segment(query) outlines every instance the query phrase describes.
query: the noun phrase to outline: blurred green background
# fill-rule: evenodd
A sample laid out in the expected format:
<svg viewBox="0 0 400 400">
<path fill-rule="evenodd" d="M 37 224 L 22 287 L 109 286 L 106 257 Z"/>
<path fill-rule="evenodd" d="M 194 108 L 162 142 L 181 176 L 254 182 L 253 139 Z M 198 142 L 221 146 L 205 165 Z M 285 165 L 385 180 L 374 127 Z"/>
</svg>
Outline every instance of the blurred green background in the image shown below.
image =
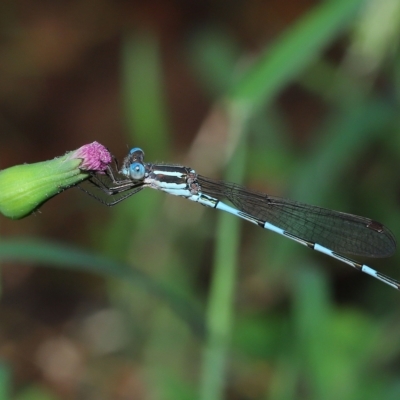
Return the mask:
<svg viewBox="0 0 400 400">
<path fill-rule="evenodd" d="M 186 164 L 202 175 L 230 180 L 263 192 L 372 218 L 386 224 L 396 236 L 400 235 L 399 189 L 400 129 L 399 105 L 400 87 L 400 0 L 361 0 L 182 1 L 6 1 L 0 2 L 0 168 L 46 160 L 96 140 L 105 145 L 120 160 L 131 146 L 144 148 L 146 160 Z M 400 294 L 387 286 L 336 261 L 235 218 L 166 194 L 146 190 L 113 208 L 107 208 L 74 188 L 47 202 L 37 213 L 19 222 L 1 218 L 0 399 L 30 400 L 89 399 L 143 400 L 374 399 L 400 399 Z M 388 275 L 400 278 L 399 255 L 386 260 L 360 260 Z"/>
</svg>

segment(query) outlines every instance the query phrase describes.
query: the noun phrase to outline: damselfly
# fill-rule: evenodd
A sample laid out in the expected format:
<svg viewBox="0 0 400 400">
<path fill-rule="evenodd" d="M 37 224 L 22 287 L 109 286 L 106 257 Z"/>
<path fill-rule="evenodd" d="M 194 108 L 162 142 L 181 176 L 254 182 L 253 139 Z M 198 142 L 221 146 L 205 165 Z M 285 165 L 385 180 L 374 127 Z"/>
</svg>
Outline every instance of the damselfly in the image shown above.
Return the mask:
<svg viewBox="0 0 400 400">
<path fill-rule="evenodd" d="M 237 184 L 214 180 L 197 174 L 194 170 L 188 167 L 176 165 L 144 163 L 144 151 L 139 148 L 132 148 L 125 159 L 119 173 L 122 179 L 117 179 L 118 175 L 109 166 L 105 175 L 93 175 L 89 180 L 107 195 L 105 199 L 99 197 L 89 191 L 84 190 L 89 194 L 108 206 L 112 206 L 133 195 L 147 187 L 185 198 L 209 207 L 225 211 L 261 227 L 272 231 L 347 264 L 360 271 L 372 276 L 400 291 L 400 282 L 345 256 L 341 253 L 370 257 L 386 257 L 392 255 L 396 248 L 396 240 L 391 231 L 380 223 L 368 218 L 309 205 L 249 190 Z M 222 202 L 227 199 L 234 207 Z"/>
</svg>

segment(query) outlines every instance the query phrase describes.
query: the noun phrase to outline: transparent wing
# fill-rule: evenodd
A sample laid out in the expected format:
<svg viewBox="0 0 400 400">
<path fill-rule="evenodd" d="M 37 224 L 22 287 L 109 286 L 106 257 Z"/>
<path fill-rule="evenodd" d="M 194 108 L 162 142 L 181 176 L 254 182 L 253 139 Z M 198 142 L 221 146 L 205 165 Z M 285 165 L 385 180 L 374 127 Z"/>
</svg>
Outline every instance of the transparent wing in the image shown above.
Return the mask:
<svg viewBox="0 0 400 400">
<path fill-rule="evenodd" d="M 309 205 L 249 190 L 236 184 L 213 180 L 198 175 L 198 177 L 203 193 L 213 196 L 220 200 L 227 199 L 238 209 L 262 221 L 268 222 L 282 229 L 307 241 L 319 244 L 336 252 L 371 257 L 386 257 L 392 255 L 396 248 L 396 240 L 390 230 L 378 222 L 367 218 Z"/>
</svg>

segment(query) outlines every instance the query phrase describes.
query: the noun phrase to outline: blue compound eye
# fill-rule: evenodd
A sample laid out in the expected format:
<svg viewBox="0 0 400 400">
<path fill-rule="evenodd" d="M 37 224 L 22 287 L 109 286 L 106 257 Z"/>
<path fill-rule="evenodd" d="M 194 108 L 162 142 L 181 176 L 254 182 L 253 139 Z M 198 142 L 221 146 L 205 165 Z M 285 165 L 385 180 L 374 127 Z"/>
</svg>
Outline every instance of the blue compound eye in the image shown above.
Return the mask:
<svg viewBox="0 0 400 400">
<path fill-rule="evenodd" d="M 129 168 L 130 168 L 130 172 L 129 174 L 131 179 L 136 180 L 140 180 L 144 178 L 145 174 L 145 169 L 143 164 L 139 163 L 132 163 Z"/>
<path fill-rule="evenodd" d="M 139 152 L 144 154 L 143 150 L 141 148 L 135 147 L 136 148 L 132 148 L 129 152 L 131 154 L 136 153 L 134 152 Z"/>
</svg>

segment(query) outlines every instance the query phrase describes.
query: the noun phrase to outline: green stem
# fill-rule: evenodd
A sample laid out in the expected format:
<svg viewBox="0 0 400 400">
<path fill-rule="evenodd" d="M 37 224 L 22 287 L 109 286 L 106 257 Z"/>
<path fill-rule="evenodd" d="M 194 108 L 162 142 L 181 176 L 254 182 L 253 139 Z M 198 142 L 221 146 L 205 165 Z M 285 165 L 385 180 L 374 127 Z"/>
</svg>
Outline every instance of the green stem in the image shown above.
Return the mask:
<svg viewBox="0 0 400 400">
<path fill-rule="evenodd" d="M 207 332 L 207 337 L 203 355 L 202 376 L 200 395 L 200 400 L 218 400 L 223 398 L 227 365 L 227 360 L 233 323 L 234 303 L 234 296 L 237 276 L 239 240 L 240 236 L 238 218 L 222 212 L 218 219 L 214 267 L 210 291 L 206 318 Z M 243 144 L 236 149 L 226 175 L 226 179 L 237 182 L 242 181 L 244 171 L 246 150 Z M 243 125 L 243 119 L 240 112 L 232 113 L 230 120 L 230 133 L 232 138 L 231 143 L 241 143 L 240 137 Z"/>
</svg>

